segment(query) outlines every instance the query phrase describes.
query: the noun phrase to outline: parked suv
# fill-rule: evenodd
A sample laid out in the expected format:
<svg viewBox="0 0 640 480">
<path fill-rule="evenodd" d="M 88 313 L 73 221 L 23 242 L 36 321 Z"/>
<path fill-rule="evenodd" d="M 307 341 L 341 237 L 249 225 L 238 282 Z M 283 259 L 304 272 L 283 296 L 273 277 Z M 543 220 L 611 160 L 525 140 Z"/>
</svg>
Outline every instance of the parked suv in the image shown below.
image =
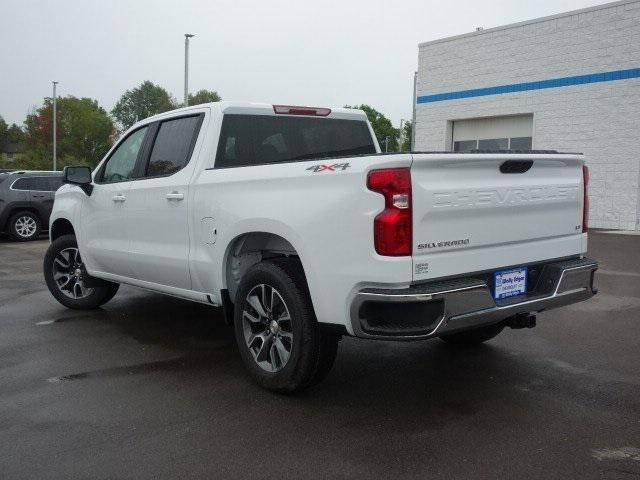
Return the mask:
<svg viewBox="0 0 640 480">
<path fill-rule="evenodd" d="M 48 230 L 49 220 L 53 204 L 55 191 L 63 184 L 62 172 L 38 171 L 14 171 L 10 172 L 0 173 L 0 230 L 16 241 L 26 241 L 36 239 L 43 230 Z"/>
</svg>

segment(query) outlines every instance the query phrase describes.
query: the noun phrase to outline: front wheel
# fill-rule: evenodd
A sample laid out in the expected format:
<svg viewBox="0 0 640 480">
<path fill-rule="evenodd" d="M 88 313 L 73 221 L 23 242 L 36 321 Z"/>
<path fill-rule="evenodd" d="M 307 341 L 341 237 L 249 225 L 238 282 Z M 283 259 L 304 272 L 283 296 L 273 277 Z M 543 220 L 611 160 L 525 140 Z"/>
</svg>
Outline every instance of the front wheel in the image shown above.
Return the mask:
<svg viewBox="0 0 640 480">
<path fill-rule="evenodd" d="M 56 300 L 68 308 L 75 309 L 94 309 L 109 301 L 117 292 L 119 284 L 96 279 L 89 277 L 84 266 L 74 235 L 64 235 L 53 241 L 46 252 L 43 265 L 45 281 L 49 290 Z"/>
<path fill-rule="evenodd" d="M 254 380 L 263 387 L 277 392 L 293 392 L 307 388 L 321 381 L 329 372 L 335 360 L 340 337 L 323 331 L 316 320 L 302 269 L 298 261 L 291 259 L 277 259 L 259 263 L 250 268 L 241 281 L 236 294 L 234 322 L 236 340 L 244 363 Z"/>
</svg>

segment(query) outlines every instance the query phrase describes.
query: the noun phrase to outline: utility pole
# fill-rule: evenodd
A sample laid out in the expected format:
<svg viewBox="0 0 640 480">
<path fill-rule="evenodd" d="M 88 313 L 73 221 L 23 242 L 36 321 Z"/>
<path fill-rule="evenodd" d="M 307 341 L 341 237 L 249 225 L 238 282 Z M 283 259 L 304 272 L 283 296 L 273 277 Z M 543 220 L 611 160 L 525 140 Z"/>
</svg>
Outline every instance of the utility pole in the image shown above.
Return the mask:
<svg viewBox="0 0 640 480">
<path fill-rule="evenodd" d="M 186 33 L 188 34 L 184 34 L 185 38 L 185 59 L 184 63 L 185 67 L 184 76 L 184 106 L 188 106 L 188 67 L 189 45 L 189 39 L 195 36 L 194 34 L 190 34 Z"/>
<path fill-rule="evenodd" d="M 398 143 L 399 143 L 398 147 L 398 151 L 402 153 L 402 148 L 404 141 L 404 132 L 403 128 L 404 124 L 406 121 L 405 119 L 401 119 L 400 121 L 399 138 Z"/>
<path fill-rule="evenodd" d="M 59 81 L 52 81 L 53 87 L 53 170 L 56 171 L 57 169 L 57 97 L 56 88 Z"/>
</svg>

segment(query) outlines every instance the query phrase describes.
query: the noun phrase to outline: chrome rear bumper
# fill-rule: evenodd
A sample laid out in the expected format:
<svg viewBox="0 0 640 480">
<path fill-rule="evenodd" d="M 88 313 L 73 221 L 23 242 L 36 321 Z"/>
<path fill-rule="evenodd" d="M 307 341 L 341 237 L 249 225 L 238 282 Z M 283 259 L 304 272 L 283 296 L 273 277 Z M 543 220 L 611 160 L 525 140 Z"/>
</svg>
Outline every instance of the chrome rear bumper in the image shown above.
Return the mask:
<svg viewBox="0 0 640 480">
<path fill-rule="evenodd" d="M 582 258 L 544 264 L 535 266 L 539 269 L 533 286 L 527 294 L 507 299 L 494 300 L 487 275 L 482 275 L 477 278 L 468 277 L 425 284 L 404 289 L 364 289 L 356 294 L 350 309 L 352 326 L 356 336 L 367 338 L 383 338 L 397 340 L 408 340 L 432 337 L 500 322 L 518 314 L 538 312 L 586 300 L 594 295 L 593 281 L 598 265 L 594 260 Z"/>
</svg>

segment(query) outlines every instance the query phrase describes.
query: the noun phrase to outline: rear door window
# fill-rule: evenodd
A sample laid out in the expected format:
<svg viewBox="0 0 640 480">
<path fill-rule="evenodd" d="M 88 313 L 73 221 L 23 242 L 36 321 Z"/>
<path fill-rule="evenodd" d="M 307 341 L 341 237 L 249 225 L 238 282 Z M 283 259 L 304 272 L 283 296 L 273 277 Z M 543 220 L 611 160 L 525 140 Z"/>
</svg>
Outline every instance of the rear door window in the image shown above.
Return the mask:
<svg viewBox="0 0 640 480">
<path fill-rule="evenodd" d="M 217 168 L 234 167 L 327 158 L 377 153 L 366 121 L 307 117 L 286 117 L 267 115 L 226 114 L 223 119 L 215 166 Z"/>
<path fill-rule="evenodd" d="M 48 191 L 48 178 L 46 177 L 35 177 L 31 179 L 32 183 L 30 190 L 43 192 Z"/>
<path fill-rule="evenodd" d="M 63 184 L 63 180 L 61 176 L 48 176 L 44 177 L 29 177 L 21 178 L 15 181 L 12 188 L 15 190 L 25 190 L 45 192 L 55 192 Z"/>
<path fill-rule="evenodd" d="M 189 162 L 192 152 L 202 120 L 202 115 L 184 117 L 163 121 L 159 125 L 154 144 L 152 148 L 145 174 L 146 177 L 163 176 L 170 175 L 180 170 Z"/>
<path fill-rule="evenodd" d="M 21 178 L 17 180 L 12 184 L 11 188 L 15 190 L 33 190 L 35 185 L 34 179 L 32 178 Z"/>
</svg>

